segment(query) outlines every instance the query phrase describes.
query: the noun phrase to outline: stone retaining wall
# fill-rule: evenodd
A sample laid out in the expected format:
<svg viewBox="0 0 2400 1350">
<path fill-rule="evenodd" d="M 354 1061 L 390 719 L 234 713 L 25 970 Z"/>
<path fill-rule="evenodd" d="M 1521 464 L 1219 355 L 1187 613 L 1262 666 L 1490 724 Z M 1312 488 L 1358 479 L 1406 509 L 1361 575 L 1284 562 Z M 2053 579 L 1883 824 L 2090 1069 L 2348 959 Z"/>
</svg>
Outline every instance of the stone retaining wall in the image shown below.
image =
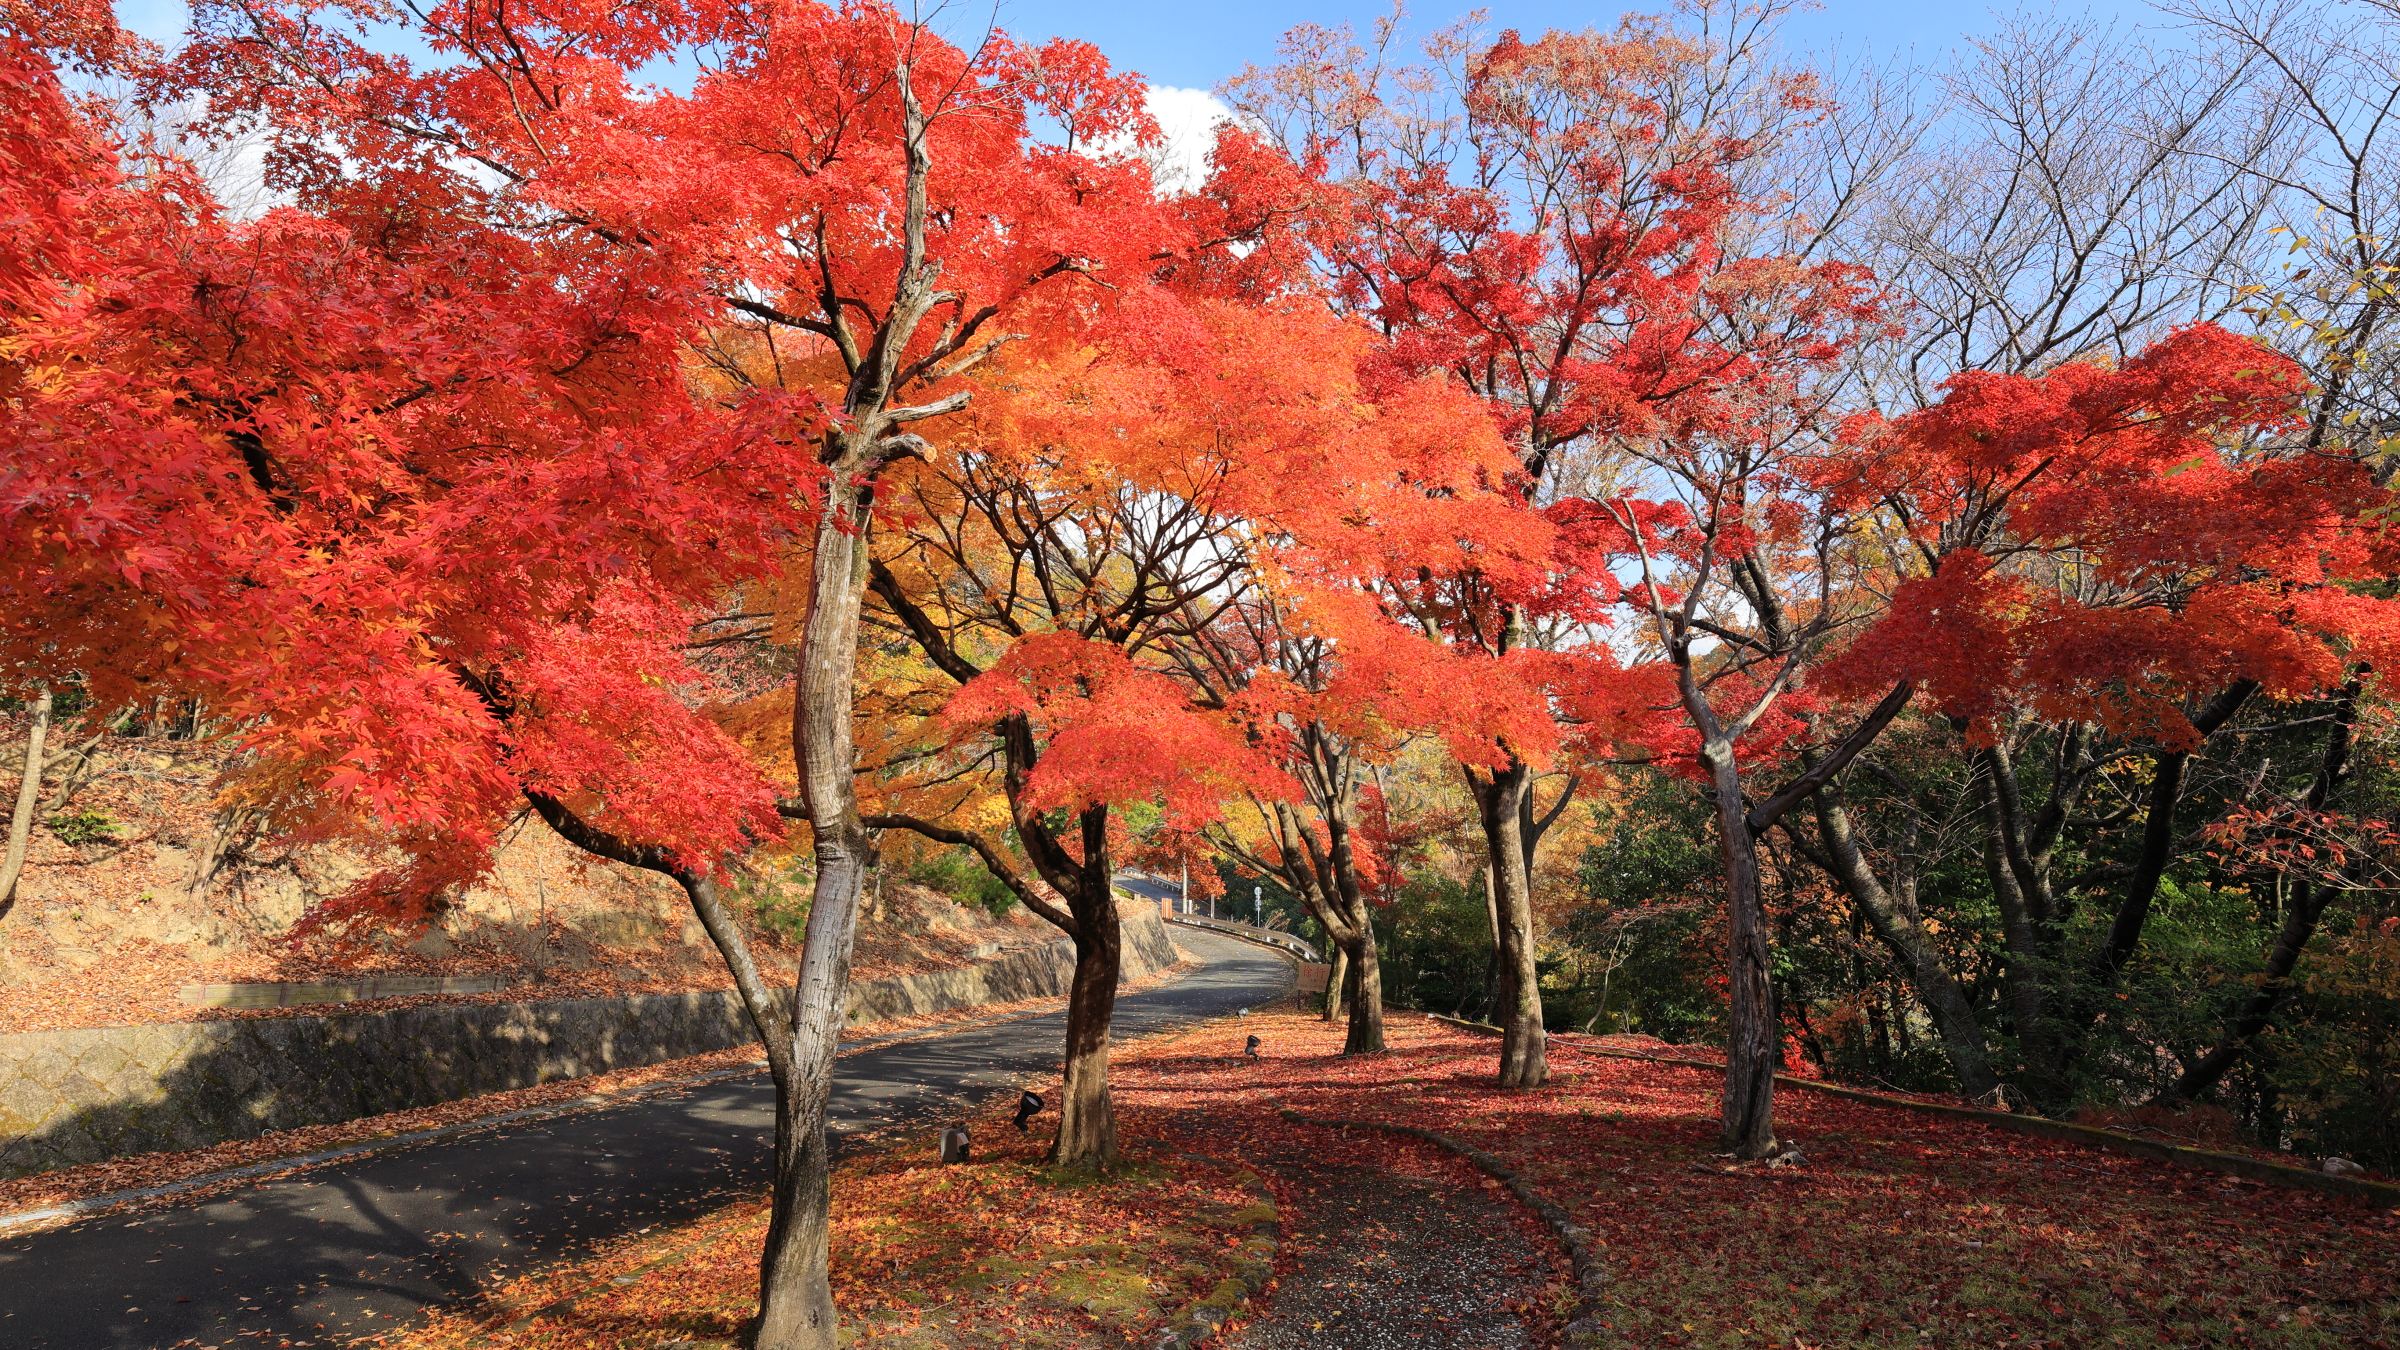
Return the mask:
<svg viewBox="0 0 2400 1350">
<path fill-rule="evenodd" d="M 0 1036 L 0 1176 L 11 1177 L 146 1152 L 190 1149 L 307 1125 L 330 1123 L 731 1048 L 756 1039 L 735 993 L 715 991 L 674 995 L 409 1008 L 391 1012 L 113 1027 Z M 1067 993 L 1073 969 L 1073 944 L 1061 939 L 966 968 L 853 984 L 848 1019 L 861 1022 Z M 1123 978 L 1138 979 L 1174 964 L 1178 956 L 1156 914 L 1143 906 L 1124 915 Z"/>
</svg>

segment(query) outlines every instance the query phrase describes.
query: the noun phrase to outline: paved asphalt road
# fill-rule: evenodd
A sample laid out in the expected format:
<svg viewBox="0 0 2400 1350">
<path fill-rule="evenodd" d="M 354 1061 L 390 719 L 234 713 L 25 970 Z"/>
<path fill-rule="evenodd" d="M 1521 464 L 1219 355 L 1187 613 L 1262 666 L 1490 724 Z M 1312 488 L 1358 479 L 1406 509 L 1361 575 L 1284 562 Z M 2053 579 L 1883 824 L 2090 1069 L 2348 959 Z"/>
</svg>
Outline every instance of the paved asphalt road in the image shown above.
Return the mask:
<svg viewBox="0 0 2400 1350">
<path fill-rule="evenodd" d="M 1173 883 L 1137 875 L 1119 875 L 1114 879 L 1118 890 L 1146 898 L 1160 900 L 1174 898 L 1179 894 L 1178 887 Z"/>
<path fill-rule="evenodd" d="M 0 1241 L 0 1346 L 10 1350 L 162 1350 L 175 1346 L 316 1346 L 406 1325 L 425 1308 L 463 1298 L 526 1270 L 576 1256 L 592 1243 L 695 1216 L 736 1195 L 764 1190 L 772 1119 L 771 1087 L 763 1072 L 595 1110 L 481 1130 L 337 1163 L 200 1202 Z M 956 1103 L 1058 1072 L 1064 1013 L 853 1051 L 839 1061 L 832 1127 L 838 1135 L 952 1113 Z M 1291 986 L 1290 966 L 1273 954 L 1237 941 L 1179 929 L 1176 940 L 1207 964 L 1200 972 L 1118 1003 L 1117 1034 L 1135 1036 L 1262 1002 Z"/>
</svg>

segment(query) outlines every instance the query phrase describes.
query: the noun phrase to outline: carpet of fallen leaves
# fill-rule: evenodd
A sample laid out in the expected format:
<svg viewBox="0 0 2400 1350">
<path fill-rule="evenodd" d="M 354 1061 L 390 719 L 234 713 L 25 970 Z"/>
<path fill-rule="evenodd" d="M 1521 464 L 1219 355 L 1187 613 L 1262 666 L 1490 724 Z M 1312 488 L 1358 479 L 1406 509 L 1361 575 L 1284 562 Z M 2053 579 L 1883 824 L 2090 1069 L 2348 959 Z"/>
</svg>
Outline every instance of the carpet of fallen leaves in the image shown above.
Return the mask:
<svg viewBox="0 0 2400 1350">
<path fill-rule="evenodd" d="M 2240 1154 L 2278 1165 L 2307 1167 L 2312 1160 L 2289 1152 L 2251 1145 L 2243 1139 L 2234 1115 L 2222 1107 L 2204 1104 L 2175 1109 L 2157 1106 L 2083 1107 L 2072 1115 L 2073 1123 L 2183 1147 Z M 1553 1044 L 1596 1046 L 1662 1058 L 1695 1061 L 1721 1067 L 1724 1062 L 1723 1051 L 1708 1046 L 1676 1045 L 1644 1035 L 1593 1036 L 1571 1033 L 1553 1033 Z M 1964 1104 L 2005 1113 L 2011 1109 L 2006 1102 L 1963 1103 L 1959 1097 L 1902 1090 L 1875 1083 L 1845 1083 L 1883 1097 L 1954 1107 Z M 1824 1080 L 1821 1070 L 1795 1055 L 1781 1072 L 1781 1077 Z M 2363 1174 L 2373 1179 L 2383 1179 L 2371 1171 Z"/>
<path fill-rule="evenodd" d="M 1507 1095 L 1492 1087 L 1496 1041 L 1416 1015 L 1393 1016 L 1387 1055 L 1340 1059 L 1340 1031 L 1304 1014 L 1258 1015 L 1135 1047 L 1116 1060 L 1119 1109 L 1131 1132 L 1173 1127 L 1226 1157 L 1266 1148 L 1299 1128 L 1276 1117 L 1278 1105 L 1315 1117 L 1386 1121 L 1432 1128 L 1498 1155 L 1600 1237 L 1615 1280 L 1597 1316 L 1614 1344 L 1645 1347 L 2324 1347 L 2400 1347 L 2400 1212 L 1797 1090 L 1777 1095 L 1779 1134 L 1806 1152 L 1801 1166 L 1733 1168 L 1713 1155 L 1721 1077 L 1709 1071 L 1586 1055 L 1555 1041 L 1551 1086 Z M 1263 1038 L 1263 1060 L 1243 1058 L 1244 1036 Z M 1347 1148 L 1401 1147 L 1372 1144 L 1350 1131 Z"/>
<path fill-rule="evenodd" d="M 968 1120 L 977 1145 L 967 1165 L 940 1165 L 933 1137 L 923 1134 L 836 1167 L 832 1261 L 844 1344 L 882 1350 L 944 1350 L 966 1346 L 1061 1350 L 1148 1343 L 1169 1317 L 1225 1279 L 1232 1250 L 1261 1216 L 1249 1173 L 1173 1150 L 1136 1147 L 1127 1166 L 1104 1178 L 1068 1176 L 1039 1165 L 1047 1140 L 1008 1129 L 1004 1101 Z M 429 1325 L 388 1335 L 380 1343 L 417 1350 L 605 1350 L 675 1345 L 701 1350 L 730 1346 L 755 1310 L 757 1268 L 767 1217 L 764 1204 L 752 1201 L 501 1288 L 475 1306 L 437 1315 Z"/>
</svg>

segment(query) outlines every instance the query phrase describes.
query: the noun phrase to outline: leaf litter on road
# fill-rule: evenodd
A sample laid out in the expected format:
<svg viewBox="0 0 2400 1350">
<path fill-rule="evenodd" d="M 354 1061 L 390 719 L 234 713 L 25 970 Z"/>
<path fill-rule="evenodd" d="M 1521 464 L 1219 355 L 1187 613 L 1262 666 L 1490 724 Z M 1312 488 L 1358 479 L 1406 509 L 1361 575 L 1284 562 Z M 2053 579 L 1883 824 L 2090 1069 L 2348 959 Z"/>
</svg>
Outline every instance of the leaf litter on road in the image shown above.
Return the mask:
<svg viewBox="0 0 2400 1350">
<path fill-rule="evenodd" d="M 931 1134 L 842 1161 L 835 1172 L 833 1271 L 846 1344 L 900 1350 L 993 1346 L 1048 1350 L 1135 1344 L 1223 1279 L 1255 1213 L 1246 1173 L 1171 1149 L 1134 1148 L 1126 1165 L 1106 1177 L 1074 1176 L 1041 1166 L 1042 1136 L 1019 1136 L 1006 1125 L 1014 1094 L 967 1118 L 976 1145 L 967 1165 L 940 1165 Z M 427 1326 L 381 1338 L 378 1343 L 427 1350 L 617 1350 L 625 1346 L 730 1346 L 755 1310 L 757 1266 L 768 1217 L 763 1202 L 752 1198 L 673 1230 L 656 1232 L 587 1260 L 513 1282 L 472 1307 L 438 1313 Z"/>
</svg>

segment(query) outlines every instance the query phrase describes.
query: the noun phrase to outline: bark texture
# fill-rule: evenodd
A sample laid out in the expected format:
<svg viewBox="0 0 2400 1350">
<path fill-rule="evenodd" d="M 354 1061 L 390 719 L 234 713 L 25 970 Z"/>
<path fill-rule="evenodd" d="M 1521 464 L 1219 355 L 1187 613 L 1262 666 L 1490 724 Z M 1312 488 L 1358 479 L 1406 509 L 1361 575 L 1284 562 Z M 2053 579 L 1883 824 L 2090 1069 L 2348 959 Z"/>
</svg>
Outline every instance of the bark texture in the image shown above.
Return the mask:
<svg viewBox="0 0 2400 1350">
<path fill-rule="evenodd" d="M 1105 1168 L 1120 1157 L 1108 1077 L 1113 1013 L 1121 967 L 1121 932 L 1113 899 L 1104 885 L 1096 903 L 1076 905 L 1076 961 L 1069 999 L 1059 1126 L 1047 1159 L 1052 1164 Z"/>
<path fill-rule="evenodd" d="M 45 687 L 37 697 L 32 707 L 27 749 L 17 797 L 11 818 L 4 864 L 0 862 L 0 915 L 13 905 L 16 888 L 25 864 L 45 761 L 45 744 L 53 708 L 53 694 Z"/>
<path fill-rule="evenodd" d="M 793 741 L 803 811 L 812 835 L 817 877 L 791 1009 L 788 1074 L 779 1085 L 772 1215 L 762 1257 L 757 1350 L 833 1350 L 839 1322 L 830 1289 L 830 1179 L 824 1124 L 858 919 L 874 857 L 873 834 L 858 813 L 855 785 L 854 670 L 868 559 L 873 483 L 892 452 L 880 443 L 885 426 L 870 418 L 859 430 L 832 436 L 834 465 L 815 542 L 810 601 L 796 677 Z"/>
<path fill-rule="evenodd" d="M 1532 771 L 1526 764 L 1514 761 L 1499 770 L 1465 770 L 1491 861 L 1492 897 L 1498 938 L 1499 998 L 1494 1013 L 1503 1031 L 1497 1082 L 1504 1088 L 1531 1089 L 1547 1082 L 1546 1039 L 1532 926 L 1531 854 L 1523 825 Z"/>
<path fill-rule="evenodd" d="M 1720 1151 L 1745 1159 L 1766 1157 L 1776 1145 L 1773 1122 L 1774 1074 L 1780 1066 L 1780 1038 L 1755 843 L 1743 804 L 1739 772 L 1730 743 L 1713 739 L 1703 744 L 1700 759 L 1709 775 L 1718 815 L 1727 897 L 1729 1005 L 1726 1082 L 1721 1107 Z"/>
</svg>

